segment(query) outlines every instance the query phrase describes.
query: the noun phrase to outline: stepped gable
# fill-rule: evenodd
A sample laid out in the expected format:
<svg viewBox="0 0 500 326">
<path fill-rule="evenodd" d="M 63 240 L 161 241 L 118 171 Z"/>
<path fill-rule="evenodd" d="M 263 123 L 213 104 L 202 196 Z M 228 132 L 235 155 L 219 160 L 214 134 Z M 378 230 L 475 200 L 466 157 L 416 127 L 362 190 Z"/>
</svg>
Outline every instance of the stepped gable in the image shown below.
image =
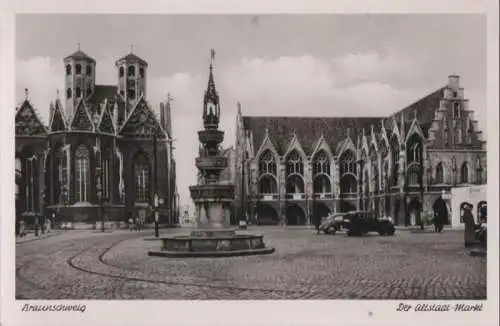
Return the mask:
<svg viewBox="0 0 500 326">
<path fill-rule="evenodd" d="M 346 137 L 348 129 L 351 138 L 356 144 L 357 135 L 361 134 L 363 128 L 369 131 L 371 123 L 375 125 L 380 121 L 380 117 L 279 117 L 243 116 L 243 122 L 244 128 L 253 132 L 254 142 L 256 150 L 260 147 L 264 139 L 265 133 L 262 131 L 268 128 L 269 136 L 279 154 L 283 155 L 290 141 L 292 140 L 294 131 L 306 154 L 310 155 L 314 149 L 315 144 L 322 134 L 333 152 Z"/>
<path fill-rule="evenodd" d="M 15 117 L 15 136 L 42 136 L 46 135 L 48 130 L 42 122 L 36 111 L 28 100 L 25 100 L 17 111 Z"/>
</svg>

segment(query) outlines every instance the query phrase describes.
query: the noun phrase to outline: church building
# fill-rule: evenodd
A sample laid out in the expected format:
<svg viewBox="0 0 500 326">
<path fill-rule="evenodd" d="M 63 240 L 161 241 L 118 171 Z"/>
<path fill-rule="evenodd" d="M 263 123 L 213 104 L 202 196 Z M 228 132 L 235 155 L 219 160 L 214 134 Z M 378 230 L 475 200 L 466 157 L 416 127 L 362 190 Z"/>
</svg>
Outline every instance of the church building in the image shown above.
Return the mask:
<svg viewBox="0 0 500 326">
<path fill-rule="evenodd" d="M 24 101 L 16 110 L 15 121 L 16 193 L 16 221 L 24 220 L 28 225 L 35 223 L 35 217 L 45 218 L 54 216 L 57 222 L 97 222 L 104 216 L 107 221 L 126 221 L 130 218 L 142 217 L 151 222 L 155 205 L 158 210 L 161 224 L 177 224 L 177 207 L 176 170 L 172 150 L 172 130 L 170 97 L 160 105 L 160 118 L 156 115 L 147 100 L 147 87 L 148 63 L 132 52 L 116 61 L 116 85 L 96 85 L 96 61 L 79 49 L 63 60 L 65 84 L 65 91 L 57 94 L 54 102 L 50 103 L 50 115 L 48 125 L 43 123 L 34 105 L 30 102 L 28 90 Z"/>
<path fill-rule="evenodd" d="M 372 210 L 380 216 L 391 216 L 397 225 L 418 225 L 422 219 L 432 218 L 432 206 L 436 199 L 444 193 L 449 194 L 451 187 L 486 184 L 486 144 L 471 111 L 458 76 L 452 75 L 444 86 L 421 99 L 389 116 L 382 117 L 296 117 L 250 116 L 243 115 L 239 107 L 236 124 L 236 203 L 240 215 L 256 219 L 262 224 L 309 224 L 313 216 L 324 216 L 332 212 L 343 212 L 355 210 Z"/>
</svg>

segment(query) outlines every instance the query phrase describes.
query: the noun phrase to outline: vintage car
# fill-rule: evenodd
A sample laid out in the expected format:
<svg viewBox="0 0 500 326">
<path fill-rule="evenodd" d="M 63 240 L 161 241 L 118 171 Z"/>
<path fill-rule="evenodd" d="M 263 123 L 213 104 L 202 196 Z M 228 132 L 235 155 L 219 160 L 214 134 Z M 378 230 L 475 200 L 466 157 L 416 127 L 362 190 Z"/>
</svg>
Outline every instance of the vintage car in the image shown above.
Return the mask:
<svg viewBox="0 0 500 326">
<path fill-rule="evenodd" d="M 332 213 L 334 214 L 330 214 L 322 219 L 322 222 L 319 228 L 319 230 L 324 232 L 326 234 L 334 234 L 341 229 L 343 223 L 344 217 L 348 213 Z"/>
<path fill-rule="evenodd" d="M 348 236 L 360 236 L 370 232 L 376 232 L 382 235 L 389 235 L 391 236 L 395 234 L 395 226 L 390 218 L 378 218 L 374 212 L 366 211 L 355 211 L 347 213 L 343 220 L 342 227 L 348 230 L 347 233 Z"/>
</svg>

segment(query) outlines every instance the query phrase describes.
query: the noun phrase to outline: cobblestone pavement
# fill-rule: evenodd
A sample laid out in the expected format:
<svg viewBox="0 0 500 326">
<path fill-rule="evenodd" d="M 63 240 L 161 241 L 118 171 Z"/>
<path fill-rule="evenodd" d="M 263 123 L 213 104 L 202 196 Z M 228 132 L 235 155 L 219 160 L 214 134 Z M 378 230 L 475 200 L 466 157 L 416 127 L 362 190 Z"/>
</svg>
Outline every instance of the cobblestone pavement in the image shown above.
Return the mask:
<svg viewBox="0 0 500 326">
<path fill-rule="evenodd" d="M 150 235 L 151 231 L 136 233 L 121 231 L 103 234 L 86 231 L 74 231 L 40 241 L 18 244 L 16 250 L 16 294 L 19 299 L 245 299 L 475 299 L 486 299 L 486 258 L 471 257 L 462 245 L 463 232 L 447 231 L 440 234 L 428 233 L 415 234 L 407 231 L 398 231 L 394 237 L 370 236 L 353 238 L 342 235 L 315 235 L 311 229 L 250 228 L 250 231 L 264 233 L 266 245 L 276 247 L 276 252 L 270 255 L 223 258 L 195 258 L 175 259 L 146 256 L 149 249 L 159 249 L 160 243 L 156 241 L 144 241 L 143 237 Z M 162 230 L 162 233 L 173 233 L 181 230 Z"/>
</svg>

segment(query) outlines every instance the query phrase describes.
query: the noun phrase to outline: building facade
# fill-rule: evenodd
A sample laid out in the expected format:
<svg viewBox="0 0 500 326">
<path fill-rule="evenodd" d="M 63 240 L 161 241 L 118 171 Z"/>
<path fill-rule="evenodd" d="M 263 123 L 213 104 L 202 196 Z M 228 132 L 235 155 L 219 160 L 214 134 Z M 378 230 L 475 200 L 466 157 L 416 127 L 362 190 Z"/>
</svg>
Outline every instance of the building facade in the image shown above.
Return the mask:
<svg viewBox="0 0 500 326">
<path fill-rule="evenodd" d="M 79 222 L 97 222 L 104 216 L 107 220 L 124 221 L 131 217 L 151 219 L 156 194 L 159 198 L 157 208 L 160 213 L 160 223 L 174 224 L 177 220 L 177 196 L 175 162 L 172 151 L 172 135 L 170 98 L 160 105 L 160 117 L 158 118 L 146 100 L 147 62 L 131 53 L 116 61 L 117 85 L 95 85 L 96 61 L 79 50 L 63 60 L 65 69 L 65 90 L 50 105 L 50 116 L 48 125 L 44 125 L 29 98 L 26 89 L 26 99 L 16 110 L 15 120 L 16 180 L 16 218 L 30 224 L 35 222 L 35 217 L 55 216 L 56 221 Z"/>
<path fill-rule="evenodd" d="M 312 216 L 324 216 L 331 212 L 343 212 L 353 210 L 373 210 L 381 216 L 391 216 L 397 225 L 418 225 L 422 218 L 431 217 L 433 202 L 444 192 L 449 192 L 452 187 L 486 183 L 486 144 L 475 120 L 457 76 L 450 76 L 446 85 L 403 109 L 387 117 L 266 117 L 244 116 L 239 107 L 236 124 L 236 198 L 235 203 L 240 216 L 248 215 L 259 220 L 260 224 L 310 224 Z"/>
</svg>

